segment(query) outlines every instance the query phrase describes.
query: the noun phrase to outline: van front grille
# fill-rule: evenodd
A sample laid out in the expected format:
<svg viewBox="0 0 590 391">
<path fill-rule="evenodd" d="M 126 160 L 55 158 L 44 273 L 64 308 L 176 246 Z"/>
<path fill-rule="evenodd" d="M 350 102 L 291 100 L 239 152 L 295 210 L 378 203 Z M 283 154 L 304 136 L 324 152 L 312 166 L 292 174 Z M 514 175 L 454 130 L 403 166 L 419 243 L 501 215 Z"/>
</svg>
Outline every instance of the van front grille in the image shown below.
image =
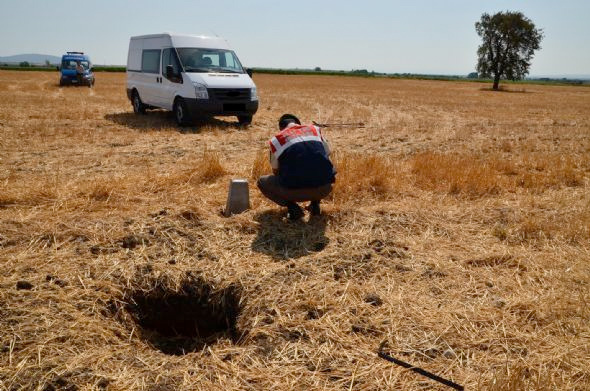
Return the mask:
<svg viewBox="0 0 590 391">
<path fill-rule="evenodd" d="M 218 88 L 208 88 L 209 97 L 219 101 L 226 102 L 235 102 L 246 101 L 250 100 L 250 88 L 237 88 L 232 89 Z"/>
</svg>

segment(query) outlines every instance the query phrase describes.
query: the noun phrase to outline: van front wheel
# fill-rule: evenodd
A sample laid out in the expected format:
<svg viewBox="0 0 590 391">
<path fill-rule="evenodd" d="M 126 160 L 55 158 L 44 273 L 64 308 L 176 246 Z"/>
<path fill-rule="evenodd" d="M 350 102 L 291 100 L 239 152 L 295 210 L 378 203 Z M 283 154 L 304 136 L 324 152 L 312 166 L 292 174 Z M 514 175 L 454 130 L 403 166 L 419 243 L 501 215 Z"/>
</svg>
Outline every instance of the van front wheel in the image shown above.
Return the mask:
<svg viewBox="0 0 590 391">
<path fill-rule="evenodd" d="M 185 103 L 182 98 L 178 98 L 175 102 L 173 107 L 173 111 L 176 122 L 178 126 L 186 126 L 190 124 L 191 120 Z"/>
<path fill-rule="evenodd" d="M 145 114 L 146 110 L 146 107 L 142 102 L 136 90 L 133 94 L 132 101 L 133 109 L 135 114 Z"/>
<path fill-rule="evenodd" d="M 238 120 L 240 125 L 245 126 L 250 125 L 252 122 L 253 115 L 243 115 L 242 116 L 238 116 Z"/>
</svg>

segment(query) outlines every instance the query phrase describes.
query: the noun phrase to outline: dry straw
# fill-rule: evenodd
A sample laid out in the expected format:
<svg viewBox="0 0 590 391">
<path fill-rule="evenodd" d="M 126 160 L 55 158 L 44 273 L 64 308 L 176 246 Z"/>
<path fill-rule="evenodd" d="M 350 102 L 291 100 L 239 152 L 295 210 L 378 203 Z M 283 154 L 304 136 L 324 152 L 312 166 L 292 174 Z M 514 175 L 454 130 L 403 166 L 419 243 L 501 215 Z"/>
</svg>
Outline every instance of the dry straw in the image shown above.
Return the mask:
<svg viewBox="0 0 590 391">
<path fill-rule="evenodd" d="M 333 77 L 255 76 L 262 100 L 253 125 L 243 130 L 234 119 L 214 119 L 205 126 L 177 130 L 170 114 L 159 110 L 135 117 L 124 93 L 124 74 L 99 74 L 95 89 L 59 88 L 51 73 L 1 71 L 0 84 L 0 390 L 315 390 L 444 389 L 438 384 L 378 358 L 376 348 L 385 340 L 392 355 L 471 389 L 518 390 L 582 390 L 590 388 L 590 311 L 588 305 L 590 228 L 590 138 L 589 96 L 585 87 L 529 86 L 525 94 L 489 93 L 470 83 Z M 290 111 L 307 121 L 365 122 L 367 129 L 326 129 L 339 175 L 332 196 L 322 204 L 324 215 L 293 224 L 251 185 L 252 210 L 229 218 L 222 217 L 229 178 L 255 178 L 270 172 L 266 142 L 275 130 L 277 117 Z"/>
</svg>

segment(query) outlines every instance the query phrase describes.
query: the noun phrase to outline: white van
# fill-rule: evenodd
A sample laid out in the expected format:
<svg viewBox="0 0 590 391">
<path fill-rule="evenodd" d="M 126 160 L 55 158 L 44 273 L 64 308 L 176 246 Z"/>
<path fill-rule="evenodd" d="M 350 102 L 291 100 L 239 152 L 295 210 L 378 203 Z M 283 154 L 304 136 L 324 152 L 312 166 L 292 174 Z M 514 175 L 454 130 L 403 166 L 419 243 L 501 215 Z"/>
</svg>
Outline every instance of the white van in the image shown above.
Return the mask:
<svg viewBox="0 0 590 391">
<path fill-rule="evenodd" d="M 256 87 L 251 78 L 251 72 L 244 69 L 236 55 L 223 38 L 164 33 L 131 37 L 129 47 L 127 66 L 127 94 L 132 103 L 135 114 L 143 114 L 147 108 L 161 108 L 173 111 L 177 123 L 181 126 L 190 124 L 194 119 L 216 116 L 236 116 L 241 124 L 249 124 L 258 108 L 258 99 Z"/>
</svg>

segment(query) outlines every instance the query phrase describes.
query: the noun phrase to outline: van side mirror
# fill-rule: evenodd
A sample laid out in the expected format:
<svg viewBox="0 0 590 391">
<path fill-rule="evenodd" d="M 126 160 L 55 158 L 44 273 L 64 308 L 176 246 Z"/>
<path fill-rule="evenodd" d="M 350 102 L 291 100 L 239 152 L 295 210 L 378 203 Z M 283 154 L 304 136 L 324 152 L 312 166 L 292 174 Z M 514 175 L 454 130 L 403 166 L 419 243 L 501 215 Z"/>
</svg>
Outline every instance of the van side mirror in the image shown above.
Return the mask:
<svg viewBox="0 0 590 391">
<path fill-rule="evenodd" d="M 250 76 L 248 77 L 252 78 L 253 72 L 251 68 L 246 68 L 246 73 Z"/>
</svg>

